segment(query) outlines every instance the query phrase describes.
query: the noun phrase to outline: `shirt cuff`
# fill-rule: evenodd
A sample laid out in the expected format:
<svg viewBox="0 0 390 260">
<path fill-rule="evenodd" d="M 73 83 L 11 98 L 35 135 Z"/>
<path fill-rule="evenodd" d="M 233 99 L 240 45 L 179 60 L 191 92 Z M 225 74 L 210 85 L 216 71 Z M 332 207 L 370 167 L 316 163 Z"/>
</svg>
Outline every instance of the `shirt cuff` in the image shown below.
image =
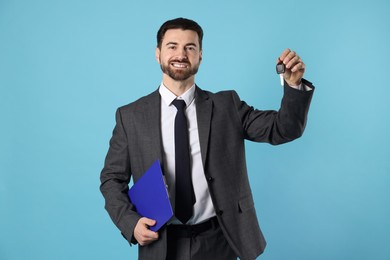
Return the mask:
<svg viewBox="0 0 390 260">
<path fill-rule="evenodd" d="M 311 91 L 312 89 L 312 88 L 306 85 L 301 82 L 301 84 L 296 86 L 289 86 L 295 89 L 297 89 L 303 91 Z"/>
</svg>

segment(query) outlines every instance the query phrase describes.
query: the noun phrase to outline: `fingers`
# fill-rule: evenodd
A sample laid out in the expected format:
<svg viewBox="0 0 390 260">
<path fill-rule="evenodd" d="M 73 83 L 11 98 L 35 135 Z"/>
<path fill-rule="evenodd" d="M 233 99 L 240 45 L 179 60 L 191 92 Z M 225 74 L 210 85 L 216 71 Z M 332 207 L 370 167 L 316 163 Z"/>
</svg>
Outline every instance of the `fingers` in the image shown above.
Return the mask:
<svg viewBox="0 0 390 260">
<path fill-rule="evenodd" d="M 285 49 L 278 59 L 278 62 L 283 62 L 284 60 L 291 51 L 288 47 L 287 49 Z"/>
<path fill-rule="evenodd" d="M 144 217 L 139 220 L 143 221 L 141 222 L 147 225 L 148 226 L 154 226 L 156 222 L 157 221 Z"/>
<path fill-rule="evenodd" d="M 305 69 L 305 65 L 299 56 L 293 51 L 288 48 L 283 51 L 283 52 L 280 56 L 277 61 L 277 63 L 280 63 L 281 62 L 285 64 L 287 69 L 294 73 L 300 70 L 304 70 Z"/>
<path fill-rule="evenodd" d="M 155 225 L 156 221 L 154 220 L 143 217 L 144 218 L 139 219 L 134 230 L 134 236 L 138 243 L 142 246 L 147 245 L 158 239 L 158 233 L 150 230 L 149 227 Z"/>
</svg>

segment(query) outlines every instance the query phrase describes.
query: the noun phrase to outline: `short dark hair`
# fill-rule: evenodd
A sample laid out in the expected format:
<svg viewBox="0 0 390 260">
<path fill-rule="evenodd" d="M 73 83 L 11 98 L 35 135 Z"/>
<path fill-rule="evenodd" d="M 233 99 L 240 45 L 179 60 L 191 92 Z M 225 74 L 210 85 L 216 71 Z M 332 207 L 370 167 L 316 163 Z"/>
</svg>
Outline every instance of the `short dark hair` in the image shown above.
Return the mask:
<svg viewBox="0 0 390 260">
<path fill-rule="evenodd" d="M 190 30 L 194 31 L 198 34 L 200 49 L 202 49 L 203 30 L 202 29 L 199 24 L 192 20 L 184 18 L 177 18 L 175 19 L 166 21 L 160 28 L 158 31 L 157 36 L 157 46 L 160 50 L 162 44 L 163 38 L 167 30 L 174 29 Z"/>
</svg>

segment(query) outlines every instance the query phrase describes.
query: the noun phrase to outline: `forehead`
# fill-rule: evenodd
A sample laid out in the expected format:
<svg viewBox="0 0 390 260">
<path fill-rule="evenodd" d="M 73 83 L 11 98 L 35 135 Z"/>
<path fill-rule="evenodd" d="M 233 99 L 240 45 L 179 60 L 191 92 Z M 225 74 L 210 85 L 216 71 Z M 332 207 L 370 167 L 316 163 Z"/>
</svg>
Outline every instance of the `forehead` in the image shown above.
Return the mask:
<svg viewBox="0 0 390 260">
<path fill-rule="evenodd" d="M 165 32 L 162 43 L 164 44 L 172 42 L 177 43 L 182 43 L 186 44 L 189 43 L 193 43 L 197 45 L 199 44 L 198 34 L 195 31 L 191 30 L 174 29 L 170 29 Z"/>
</svg>

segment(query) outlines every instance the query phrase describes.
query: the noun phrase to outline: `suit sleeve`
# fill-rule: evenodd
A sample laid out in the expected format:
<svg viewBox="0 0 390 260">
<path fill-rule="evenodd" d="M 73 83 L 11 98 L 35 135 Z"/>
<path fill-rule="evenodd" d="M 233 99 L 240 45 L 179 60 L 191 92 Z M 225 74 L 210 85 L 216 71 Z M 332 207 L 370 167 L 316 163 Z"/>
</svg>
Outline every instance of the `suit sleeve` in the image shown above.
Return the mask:
<svg viewBox="0 0 390 260">
<path fill-rule="evenodd" d="M 108 212 L 112 220 L 128 241 L 130 243 L 136 241 L 132 240 L 134 228 L 140 217 L 135 211 L 134 206 L 131 204 L 127 194 L 128 190 L 128 185 L 131 177 L 128 144 L 126 133 L 123 126 L 121 112 L 119 108 L 116 113 L 116 123 L 110 143 L 109 149 L 105 161 L 104 167 L 101 173 L 100 179 L 101 181 L 100 189 L 105 199 L 105 208 Z"/>
<path fill-rule="evenodd" d="M 234 91 L 233 99 L 237 109 L 237 112 L 243 128 L 244 137 L 249 140 L 259 142 L 266 142 L 275 145 L 288 142 L 300 137 L 302 135 L 306 125 L 308 112 L 314 89 L 312 83 L 306 80 L 302 80 L 304 84 L 312 88 L 310 91 L 301 91 L 290 87 L 286 85 L 284 87 L 284 94 L 279 111 L 269 110 L 258 110 L 248 105 L 243 101 L 241 101 L 237 94 Z"/>
</svg>

